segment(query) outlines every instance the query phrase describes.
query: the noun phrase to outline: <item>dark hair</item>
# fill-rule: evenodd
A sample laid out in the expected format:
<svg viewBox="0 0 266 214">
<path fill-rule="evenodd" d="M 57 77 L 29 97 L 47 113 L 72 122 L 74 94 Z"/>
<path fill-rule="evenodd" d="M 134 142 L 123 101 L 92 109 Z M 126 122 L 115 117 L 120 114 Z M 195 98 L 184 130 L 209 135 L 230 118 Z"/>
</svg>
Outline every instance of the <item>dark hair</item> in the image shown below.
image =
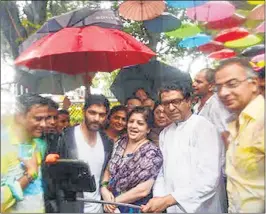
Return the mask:
<svg viewBox="0 0 266 214">
<path fill-rule="evenodd" d="M 45 98 L 48 100 L 48 107 L 51 108 L 56 109 L 56 111 L 59 107 L 59 106 L 56 102 L 49 98 Z"/>
<path fill-rule="evenodd" d="M 258 77 L 264 79 L 265 77 L 265 67 L 264 67 L 258 70 Z"/>
<path fill-rule="evenodd" d="M 128 101 L 132 99 L 135 99 L 140 101 L 141 103 L 141 101 L 138 97 L 134 96 L 130 96 L 132 97 L 127 98 L 125 103 L 126 105 Z"/>
<path fill-rule="evenodd" d="M 206 79 L 208 82 L 209 83 L 214 83 L 215 71 L 214 69 L 210 68 L 205 68 L 199 71 L 201 72 L 205 72 L 206 78 Z"/>
<path fill-rule="evenodd" d="M 191 78 L 187 79 L 179 80 L 174 80 L 170 82 L 164 83 L 160 89 L 159 92 L 159 99 L 161 102 L 161 94 L 164 92 L 173 90 L 177 90 L 181 91 L 185 99 L 187 99 L 191 97 L 193 90 L 192 86 L 192 82 Z"/>
<path fill-rule="evenodd" d="M 144 119 L 146 122 L 148 126 L 148 128 L 152 128 L 153 126 L 154 121 L 154 117 L 152 112 L 149 107 L 137 106 L 139 107 L 135 107 L 129 114 L 127 118 L 127 120 L 135 113 L 139 113 L 143 115 Z"/>
<path fill-rule="evenodd" d="M 125 111 L 127 115 L 127 108 L 123 105 L 116 105 L 118 106 L 114 106 L 110 111 L 108 115 L 107 119 L 110 120 L 111 116 L 115 113 L 119 111 Z"/>
<path fill-rule="evenodd" d="M 37 94 L 30 93 L 26 93 L 26 94 L 21 95 L 16 98 L 17 104 L 17 111 L 21 113 L 28 113 L 30 110 L 34 105 L 49 106 L 50 104 L 50 99 L 48 98 L 43 97 Z"/>
<path fill-rule="evenodd" d="M 149 94 L 144 88 L 140 87 L 141 88 L 137 88 L 135 92 L 133 94 L 135 97 L 138 90 L 143 90 L 147 95 L 148 97 L 149 95 Z"/>
<path fill-rule="evenodd" d="M 86 110 L 92 105 L 96 104 L 101 105 L 105 105 L 103 106 L 107 109 L 106 110 L 108 114 L 110 108 L 110 104 L 108 100 L 104 95 L 90 94 L 85 98 L 84 110 Z"/>
<path fill-rule="evenodd" d="M 62 109 L 58 111 L 58 115 L 60 115 L 64 114 L 69 116 L 69 112 L 67 110 L 63 109 Z"/>
<path fill-rule="evenodd" d="M 255 73 L 248 59 L 244 57 L 232 57 L 234 58 L 225 59 L 220 61 L 219 65 L 216 67 L 215 72 L 217 72 L 225 67 L 229 65 L 235 64 L 239 65 L 245 69 L 248 78 L 249 77 L 256 77 L 257 75 L 256 71 Z"/>
<path fill-rule="evenodd" d="M 158 101 L 156 101 L 154 107 L 153 112 L 154 114 L 154 112 L 159 105 L 160 105 L 162 104 Z"/>
</svg>

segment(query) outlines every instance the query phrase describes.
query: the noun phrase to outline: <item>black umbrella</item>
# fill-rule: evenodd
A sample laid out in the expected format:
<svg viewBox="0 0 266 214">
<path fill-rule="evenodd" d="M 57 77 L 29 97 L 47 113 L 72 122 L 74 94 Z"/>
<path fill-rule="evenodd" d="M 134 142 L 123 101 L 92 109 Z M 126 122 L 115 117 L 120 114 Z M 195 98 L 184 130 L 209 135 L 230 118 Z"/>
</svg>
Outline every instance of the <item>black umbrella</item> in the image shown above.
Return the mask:
<svg viewBox="0 0 266 214">
<path fill-rule="evenodd" d="M 27 49 L 32 43 L 49 34 L 60 30 L 67 27 L 79 27 L 93 25 L 108 28 L 122 29 L 122 22 L 116 12 L 110 9 L 100 9 L 92 10 L 86 7 L 84 8 L 73 11 L 67 13 L 50 19 L 46 22 L 43 25 L 39 30 L 28 38 L 20 45 L 19 50 L 20 53 Z"/>
<path fill-rule="evenodd" d="M 241 55 L 247 57 L 253 57 L 257 55 L 259 55 L 265 53 L 265 46 L 262 44 L 258 45 L 257 45 L 249 47 L 245 49 L 241 52 Z"/>
<path fill-rule="evenodd" d="M 150 61 L 149 63 L 123 68 L 119 73 L 110 88 L 110 89 L 115 96 L 121 103 L 125 103 L 125 100 L 133 95 L 135 91 L 139 88 L 143 88 L 147 92 L 149 93 L 150 97 L 154 99 L 154 100 L 158 100 L 158 92 L 161 87 L 165 84 L 173 81 L 183 83 L 187 82 L 192 83 L 189 73 L 183 73 L 178 69 L 158 61 Z"/>
</svg>

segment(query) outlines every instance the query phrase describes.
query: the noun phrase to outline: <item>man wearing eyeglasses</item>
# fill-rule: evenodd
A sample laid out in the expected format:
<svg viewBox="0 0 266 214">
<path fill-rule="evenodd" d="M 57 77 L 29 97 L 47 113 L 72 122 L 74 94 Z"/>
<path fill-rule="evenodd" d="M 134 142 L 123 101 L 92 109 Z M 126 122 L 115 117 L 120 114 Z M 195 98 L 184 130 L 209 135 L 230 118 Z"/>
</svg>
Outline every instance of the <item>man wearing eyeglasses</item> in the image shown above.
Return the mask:
<svg viewBox="0 0 266 214">
<path fill-rule="evenodd" d="M 220 202 L 220 195 L 221 163 L 221 145 L 219 141 L 219 133 L 215 126 L 209 121 L 203 117 L 192 113 L 191 108 L 191 98 L 192 86 L 191 82 L 178 82 L 170 83 L 161 90 L 160 95 L 161 103 L 168 117 L 174 122 L 168 126 L 160 133 L 159 140 L 159 145 L 164 157 L 164 161 L 162 169 L 156 180 L 153 193 L 155 197 L 146 204 L 142 206 L 142 212 L 161 212 L 167 208 L 167 213 L 179 213 L 185 211 L 189 213 L 222 213 L 222 208 Z"/>
<path fill-rule="evenodd" d="M 235 113 L 236 117 L 233 121 L 228 124 L 228 128 L 230 133 L 228 149 L 226 155 L 227 192 L 228 196 L 229 207 L 228 211 L 231 213 L 264 213 L 265 209 L 264 177 L 265 171 L 264 133 L 264 100 L 263 96 L 259 94 L 257 75 L 252 68 L 247 60 L 239 58 L 232 58 L 222 62 L 216 70 L 215 77 L 215 84 L 218 95 L 220 99 L 226 107 L 226 108 Z"/>
</svg>

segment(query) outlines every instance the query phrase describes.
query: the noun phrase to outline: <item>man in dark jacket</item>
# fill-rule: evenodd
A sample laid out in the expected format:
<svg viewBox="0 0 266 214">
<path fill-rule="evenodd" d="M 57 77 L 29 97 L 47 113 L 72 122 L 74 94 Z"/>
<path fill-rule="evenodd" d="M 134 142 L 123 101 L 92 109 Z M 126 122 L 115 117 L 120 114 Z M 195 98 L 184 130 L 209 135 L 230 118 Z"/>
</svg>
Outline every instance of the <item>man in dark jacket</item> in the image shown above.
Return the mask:
<svg viewBox="0 0 266 214">
<path fill-rule="evenodd" d="M 113 144 L 105 134 L 101 130 L 109 111 L 109 101 L 102 95 L 90 95 L 86 98 L 83 111 L 84 113 L 84 121 L 79 125 L 65 129 L 62 134 L 59 141 L 59 152 L 60 158 L 69 159 L 76 159 L 84 161 L 89 165 L 92 175 L 94 175 L 96 186 L 96 191 L 91 193 L 89 192 L 78 192 L 76 197 L 81 197 L 85 199 L 91 199 L 100 200 L 101 198 L 99 188 L 100 190 L 100 181 L 104 170 L 112 154 Z M 84 213 L 103 213 L 102 205 L 100 204 L 77 201 L 70 202 L 64 200 L 64 196 L 65 192 L 56 187 L 54 193 L 49 196 L 56 195 L 56 210 L 53 211 L 61 212 Z"/>
</svg>

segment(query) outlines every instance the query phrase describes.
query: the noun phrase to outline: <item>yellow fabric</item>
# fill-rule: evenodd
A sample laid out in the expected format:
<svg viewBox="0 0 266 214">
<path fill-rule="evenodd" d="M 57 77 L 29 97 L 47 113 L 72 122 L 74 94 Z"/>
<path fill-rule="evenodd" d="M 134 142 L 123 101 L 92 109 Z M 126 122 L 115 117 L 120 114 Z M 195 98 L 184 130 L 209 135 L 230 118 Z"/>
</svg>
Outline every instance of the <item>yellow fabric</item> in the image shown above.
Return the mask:
<svg viewBox="0 0 266 214">
<path fill-rule="evenodd" d="M 227 193 L 228 191 L 229 212 L 234 213 L 244 212 L 253 213 L 264 212 L 264 183 L 265 163 L 264 140 L 264 100 L 263 96 L 259 95 L 252 101 L 248 105 L 241 113 L 238 118 L 239 122 L 239 128 L 237 131 L 237 122 L 233 121 L 228 127 L 230 132 L 230 143 L 226 155 Z"/>
<path fill-rule="evenodd" d="M 1 195 L 1 213 L 4 212 L 8 212 L 8 209 L 14 205 L 16 201 L 13 197 L 12 194 L 11 189 L 10 191 L 9 187 L 5 186 L 1 186 L 1 193 L 3 193 L 3 195 Z"/>
</svg>

